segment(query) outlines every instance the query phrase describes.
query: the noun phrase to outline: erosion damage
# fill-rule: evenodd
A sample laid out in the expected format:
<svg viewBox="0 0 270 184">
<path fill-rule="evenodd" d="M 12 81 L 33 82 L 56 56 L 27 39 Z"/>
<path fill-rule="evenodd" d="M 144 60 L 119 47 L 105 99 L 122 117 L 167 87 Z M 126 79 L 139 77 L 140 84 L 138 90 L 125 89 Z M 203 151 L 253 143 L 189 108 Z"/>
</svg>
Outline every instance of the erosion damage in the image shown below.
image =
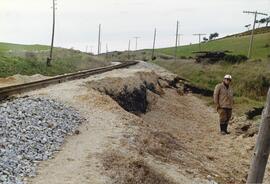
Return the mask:
<svg viewBox="0 0 270 184">
<path fill-rule="evenodd" d="M 97 78 L 98 79 L 88 82 L 87 83 L 87 87 L 97 90 L 100 92 L 109 96 L 114 100 L 124 109 L 129 112 L 136 114 L 146 113 L 150 102 L 150 98 L 148 97 L 149 93 L 153 93 L 158 95 L 162 95 L 164 93 L 162 88 L 160 84 L 159 85 L 160 78 L 157 74 L 152 71 L 148 70 L 144 71 L 136 70 L 129 72 L 129 70 L 128 70 L 122 72 L 127 72 L 127 74 L 124 78 L 122 75 L 124 74 L 115 74 L 114 76 Z"/>
<path fill-rule="evenodd" d="M 36 177 L 26 179 L 24 183 L 39 184 L 55 183 L 59 184 L 92 183 L 96 184 L 113 183 L 127 184 L 143 183 L 147 184 L 162 183 L 174 184 L 193 183 L 211 184 L 216 183 L 244 183 L 254 144 L 255 136 L 243 136 L 243 133 L 239 132 L 239 128 L 232 129 L 232 134 L 222 138 L 218 132 L 218 117 L 214 109 L 206 106 L 204 102 L 191 94 L 183 94 L 184 86 L 181 79 L 161 68 L 144 62 L 126 69 L 116 70 L 75 81 L 71 81 L 24 94 L 32 97 L 47 98 L 72 107 L 85 119 L 78 128 L 79 135 L 73 136 L 66 136 L 64 144 L 58 153 L 53 154 L 53 158 L 38 164 Z M 246 131 L 240 123 L 244 120 L 234 121 L 233 127 L 240 127 L 241 131 Z M 265 181 L 269 181 L 268 174 Z M 248 131 L 252 129 L 249 126 Z"/>
</svg>

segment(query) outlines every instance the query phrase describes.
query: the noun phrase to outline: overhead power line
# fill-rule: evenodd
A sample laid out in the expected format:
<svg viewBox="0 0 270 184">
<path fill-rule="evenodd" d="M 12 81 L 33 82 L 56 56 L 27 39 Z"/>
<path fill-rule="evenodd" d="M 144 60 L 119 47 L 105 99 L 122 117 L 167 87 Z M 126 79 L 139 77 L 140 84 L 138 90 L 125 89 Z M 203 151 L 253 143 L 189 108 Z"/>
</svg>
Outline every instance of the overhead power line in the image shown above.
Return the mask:
<svg viewBox="0 0 270 184">
<path fill-rule="evenodd" d="M 253 14 L 254 16 L 253 28 L 251 33 L 249 47 L 248 54 L 248 58 L 251 58 L 252 53 L 252 49 L 254 38 L 254 33 L 257 17 L 257 15 L 261 15 L 268 16 L 268 14 L 259 12 L 257 11 L 243 11 L 243 13 L 249 14 Z"/>
<path fill-rule="evenodd" d="M 201 36 L 207 35 L 203 33 L 197 33 L 192 35 L 197 36 L 198 36 L 199 40 L 199 51 L 201 51 Z"/>
</svg>

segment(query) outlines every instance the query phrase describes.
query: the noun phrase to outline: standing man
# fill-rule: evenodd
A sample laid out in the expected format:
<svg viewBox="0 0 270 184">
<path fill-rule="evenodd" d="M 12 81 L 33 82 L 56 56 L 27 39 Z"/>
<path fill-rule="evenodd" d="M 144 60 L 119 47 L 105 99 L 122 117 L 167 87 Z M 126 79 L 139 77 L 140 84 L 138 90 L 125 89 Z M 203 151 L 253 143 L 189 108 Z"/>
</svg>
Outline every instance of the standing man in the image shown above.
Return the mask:
<svg viewBox="0 0 270 184">
<path fill-rule="evenodd" d="M 216 106 L 217 110 L 218 114 L 219 112 L 220 126 L 220 130 L 222 135 L 225 135 L 231 133 L 227 130 L 229 122 L 232 114 L 233 98 L 233 93 L 230 85 L 232 80 L 232 79 L 231 75 L 225 75 L 223 80 L 221 84 L 216 85 L 214 92 L 214 102 Z"/>
</svg>

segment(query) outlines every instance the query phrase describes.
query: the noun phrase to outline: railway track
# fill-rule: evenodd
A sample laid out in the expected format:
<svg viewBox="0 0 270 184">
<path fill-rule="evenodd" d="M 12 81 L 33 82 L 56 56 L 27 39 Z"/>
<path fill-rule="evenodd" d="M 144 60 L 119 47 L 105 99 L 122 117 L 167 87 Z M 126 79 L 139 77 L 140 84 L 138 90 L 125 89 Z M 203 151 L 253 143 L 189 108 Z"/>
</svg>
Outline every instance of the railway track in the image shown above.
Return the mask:
<svg viewBox="0 0 270 184">
<path fill-rule="evenodd" d="M 97 74 L 103 73 L 109 71 L 116 69 L 123 68 L 134 65 L 138 63 L 137 61 L 128 61 L 120 64 L 109 66 L 86 70 L 74 73 L 66 74 L 54 77 L 47 79 L 31 82 L 22 84 L 9 86 L 0 88 L 0 100 L 3 100 L 7 98 L 12 95 L 18 94 L 29 91 L 46 87 L 50 85 L 57 84 L 72 80 L 86 78 L 92 75 Z"/>
</svg>

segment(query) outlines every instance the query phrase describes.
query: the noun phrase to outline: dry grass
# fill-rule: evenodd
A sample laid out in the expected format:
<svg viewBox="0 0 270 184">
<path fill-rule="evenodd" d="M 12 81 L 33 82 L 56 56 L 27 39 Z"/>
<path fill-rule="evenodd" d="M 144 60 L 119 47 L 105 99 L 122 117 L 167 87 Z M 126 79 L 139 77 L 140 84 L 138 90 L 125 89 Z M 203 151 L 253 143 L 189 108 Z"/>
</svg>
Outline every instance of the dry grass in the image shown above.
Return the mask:
<svg viewBox="0 0 270 184">
<path fill-rule="evenodd" d="M 173 182 L 168 180 L 163 174 L 156 171 L 145 162 L 142 159 L 138 158 L 125 156 L 115 151 L 109 151 L 104 155 L 102 157 L 104 169 L 106 170 L 107 175 L 109 175 L 112 180 L 114 184 L 173 184 Z"/>
<path fill-rule="evenodd" d="M 179 156 L 184 149 L 184 148 L 180 140 L 171 134 L 167 132 L 159 131 L 155 131 L 150 129 L 146 129 L 145 127 L 140 130 L 140 135 L 136 135 L 136 139 L 135 140 L 136 144 L 136 148 L 139 152 L 139 153 L 143 155 L 147 153 L 151 155 L 157 159 L 168 162 L 169 161 L 175 161 L 180 162 L 180 161 L 177 157 L 178 154 Z"/>
</svg>

